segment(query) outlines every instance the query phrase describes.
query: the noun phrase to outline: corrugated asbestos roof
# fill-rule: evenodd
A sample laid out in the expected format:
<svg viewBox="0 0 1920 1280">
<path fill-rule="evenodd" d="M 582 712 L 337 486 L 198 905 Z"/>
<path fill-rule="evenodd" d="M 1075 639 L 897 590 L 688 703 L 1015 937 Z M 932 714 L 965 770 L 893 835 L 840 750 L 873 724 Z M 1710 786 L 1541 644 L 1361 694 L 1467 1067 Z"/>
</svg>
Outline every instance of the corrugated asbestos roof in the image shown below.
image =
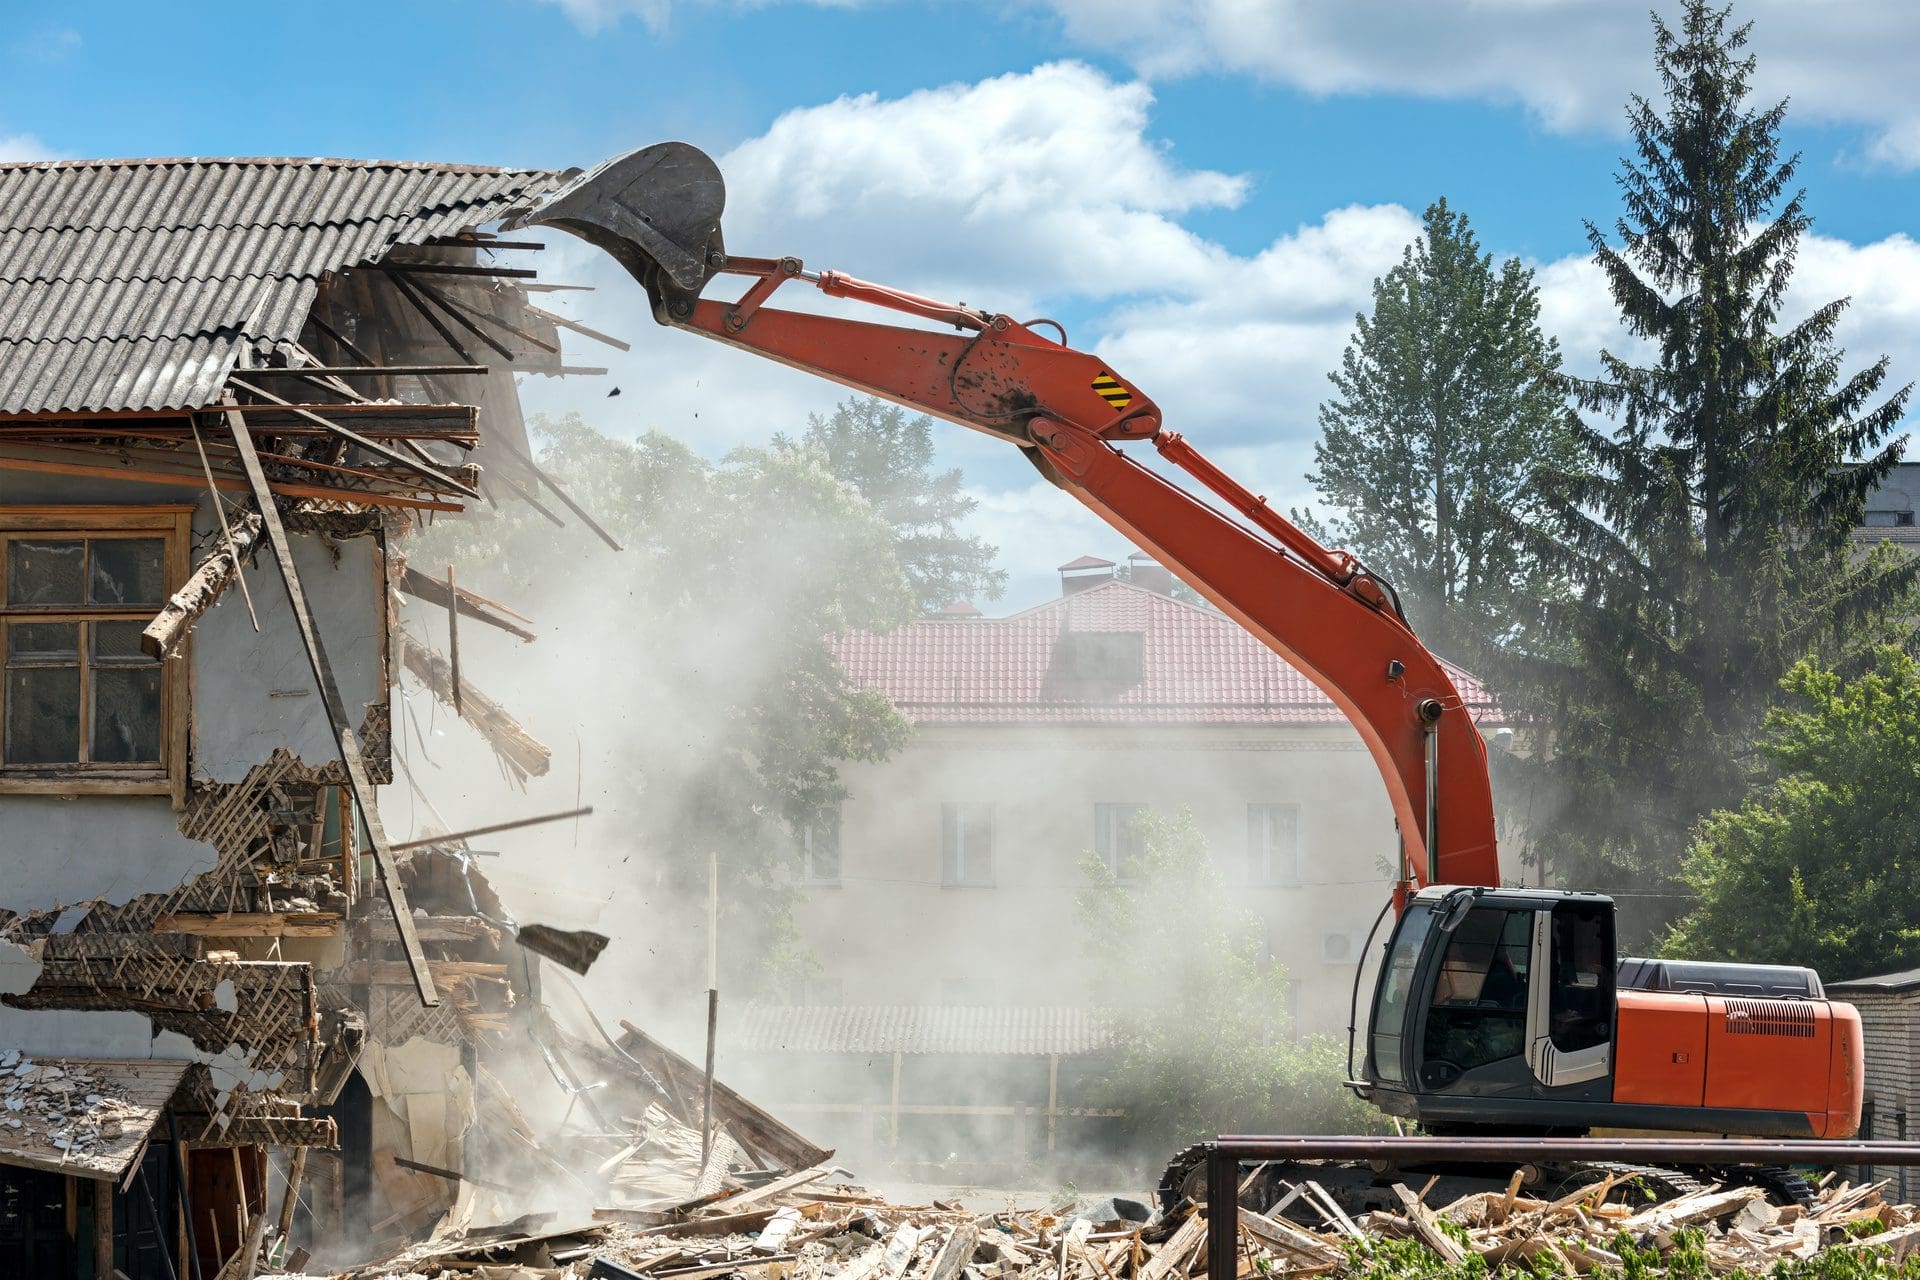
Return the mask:
<svg viewBox="0 0 1920 1280">
<path fill-rule="evenodd" d="M 267 343 L 297 338 L 324 272 L 378 260 L 394 246 L 451 234 L 495 220 L 554 186 L 561 176 L 548 171 L 336 159 L 164 159 L 0 164 L 0 414 L 196 408 L 215 401 L 244 341 Z"/>
<path fill-rule="evenodd" d="M 1345 714 L 1304 676 L 1226 615 L 1116 579 L 1002 619 L 950 615 L 922 620 L 884 634 L 850 631 L 831 640 L 848 678 L 857 686 L 881 691 L 915 724 L 992 723 L 1183 723 L 1297 725 L 1346 723 Z M 1063 680 L 1060 664 L 1074 655 L 1060 640 L 1071 633 L 1138 637 L 1138 667 L 1121 680 Z M 1504 723 L 1481 682 L 1453 664 L 1443 664 L 1481 724 Z"/>
<path fill-rule="evenodd" d="M 1111 1044 L 1110 1030 L 1096 1012 L 1068 1007 L 899 1006 L 814 1006 L 752 1005 L 743 1011 L 739 1026 L 729 1034 L 729 1042 L 735 1049 L 769 1053 L 1040 1055 L 1091 1053 Z"/>
</svg>

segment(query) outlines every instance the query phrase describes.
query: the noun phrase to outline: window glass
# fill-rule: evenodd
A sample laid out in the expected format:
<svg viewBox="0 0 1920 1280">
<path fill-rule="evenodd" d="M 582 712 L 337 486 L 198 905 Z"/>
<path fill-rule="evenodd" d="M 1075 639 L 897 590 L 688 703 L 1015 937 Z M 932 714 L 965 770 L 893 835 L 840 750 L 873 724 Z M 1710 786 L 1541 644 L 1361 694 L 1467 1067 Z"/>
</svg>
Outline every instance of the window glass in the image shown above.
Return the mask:
<svg viewBox="0 0 1920 1280">
<path fill-rule="evenodd" d="M 1614 968 L 1611 911 L 1601 904 L 1561 903 L 1552 912 L 1553 987 L 1549 1007 L 1549 1032 L 1556 1050 L 1574 1052 L 1607 1042 L 1612 1036 L 1614 993 Z"/>
<path fill-rule="evenodd" d="M 1249 804 L 1248 809 L 1248 882 L 1257 885 L 1293 884 L 1298 882 L 1297 849 L 1297 807 L 1289 804 Z"/>
<path fill-rule="evenodd" d="M 1133 877 L 1137 863 L 1144 854 L 1144 841 L 1138 826 L 1138 818 L 1147 812 L 1147 806 L 1136 804 L 1102 804 L 1094 805 L 1094 850 L 1118 880 L 1128 880 Z"/>
<path fill-rule="evenodd" d="M 1442 1088 L 1463 1072 L 1523 1053 L 1525 1041 L 1525 1021 L 1531 952 L 1532 911 L 1478 906 L 1467 913 L 1448 940 L 1435 982 L 1423 1045 L 1422 1083 Z"/>
<path fill-rule="evenodd" d="M 815 882 L 837 882 L 841 876 L 840 853 L 840 813 L 836 807 L 818 815 L 800 830 L 799 835 L 803 880 Z"/>
<path fill-rule="evenodd" d="M 942 878 L 945 885 L 987 885 L 992 883 L 992 805 L 983 803 L 949 802 L 942 805 Z"/>
<path fill-rule="evenodd" d="M 80 672 L 77 665 L 15 668 L 7 672 L 4 755 L 9 764 L 49 764 L 79 762 L 80 692 Z"/>
<path fill-rule="evenodd" d="M 89 757 L 96 762 L 129 763 L 158 763 L 161 757 L 161 669 L 157 663 L 97 668 L 92 673 L 93 718 Z"/>
<path fill-rule="evenodd" d="M 85 544 L 78 540 L 51 541 L 16 539 L 9 543 L 8 585 L 7 598 L 9 605 L 76 605 L 82 603 Z"/>
<path fill-rule="evenodd" d="M 46 622 L 42 623 L 18 623 L 8 627 L 8 647 L 9 661 L 14 664 L 38 664 L 42 662 L 78 662 L 78 624 L 71 622 Z"/>
<path fill-rule="evenodd" d="M 1410 1030 L 1406 1025 L 1411 990 L 1424 945 L 1433 923 L 1433 910 L 1423 903 L 1408 906 L 1395 931 L 1388 956 L 1379 976 L 1373 1015 L 1372 1055 L 1375 1072 L 1383 1082 L 1396 1084 L 1404 1082 L 1401 1055 L 1402 1036 Z"/>
<path fill-rule="evenodd" d="M 88 602 L 100 605 L 159 605 L 163 598 L 164 540 L 156 538 L 102 539 L 90 539 L 90 574 Z"/>
</svg>

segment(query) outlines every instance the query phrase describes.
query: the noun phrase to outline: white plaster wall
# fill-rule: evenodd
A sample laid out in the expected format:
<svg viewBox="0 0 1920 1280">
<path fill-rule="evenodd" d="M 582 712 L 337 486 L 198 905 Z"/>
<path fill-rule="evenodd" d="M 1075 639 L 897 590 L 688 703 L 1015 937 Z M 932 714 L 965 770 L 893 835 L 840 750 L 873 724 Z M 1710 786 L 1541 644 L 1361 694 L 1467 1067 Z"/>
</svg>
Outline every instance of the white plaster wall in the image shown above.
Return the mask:
<svg viewBox="0 0 1920 1280">
<path fill-rule="evenodd" d="M 807 888 L 797 917 L 803 936 L 848 1003 L 941 1003 L 947 978 L 963 981 L 960 1003 L 1057 1004 L 1083 1001 L 1088 973 L 1074 912 L 1081 854 L 1092 847 L 1095 803 L 1140 803 L 1169 814 L 1186 804 L 1243 904 L 1265 922 L 1270 952 L 1298 983 L 1298 1023 L 1305 1032 L 1343 1032 L 1355 966 L 1323 959 L 1323 934 L 1334 930 L 1361 938 L 1386 900 L 1397 836 L 1383 786 L 1356 733 L 1344 725 L 1306 728 L 1029 729 L 996 726 L 925 731 L 888 763 L 847 767 L 843 775 L 851 794 L 842 811 L 841 887 Z M 984 801 L 995 804 L 993 888 L 945 888 L 941 882 L 941 802 Z M 1300 882 L 1283 887 L 1247 883 L 1247 806 L 1252 803 L 1297 804 Z"/>
<path fill-rule="evenodd" d="M 231 590 L 196 624 L 194 636 L 194 777 L 224 782 L 237 781 L 282 745 L 311 766 L 337 759 L 339 755 L 275 561 L 264 549 L 247 577 L 261 629 L 256 635 L 239 591 Z M 357 729 L 368 703 L 384 697 L 380 664 L 384 579 L 380 549 L 371 537 L 339 543 L 339 560 L 320 537 L 294 536 L 294 561 L 351 724 Z"/>
<path fill-rule="evenodd" d="M 214 866 L 216 855 L 211 846 L 181 836 L 177 814 L 166 796 L 78 796 L 0 795 L 0 907 L 15 911 L 42 910 L 97 899 L 117 904 L 143 894 L 167 891 Z"/>
</svg>

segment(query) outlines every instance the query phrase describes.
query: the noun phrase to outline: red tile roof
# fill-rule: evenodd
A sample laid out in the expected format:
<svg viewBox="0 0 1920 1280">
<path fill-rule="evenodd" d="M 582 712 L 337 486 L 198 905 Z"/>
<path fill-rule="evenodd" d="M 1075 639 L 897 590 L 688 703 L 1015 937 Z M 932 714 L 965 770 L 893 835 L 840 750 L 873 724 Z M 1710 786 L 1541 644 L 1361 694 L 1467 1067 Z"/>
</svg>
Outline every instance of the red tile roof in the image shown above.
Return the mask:
<svg viewBox="0 0 1920 1280">
<path fill-rule="evenodd" d="M 990 723 L 1326 724 L 1343 722 L 1343 713 L 1306 678 L 1225 615 L 1115 580 L 1004 618 L 931 618 L 908 624 L 888 634 L 849 631 L 831 641 L 849 678 L 859 687 L 880 690 L 915 724 Z M 1502 721 L 1480 681 L 1448 662 L 1447 669 L 1482 725 Z M 1063 644 L 1063 636 L 1082 633 L 1112 635 L 1112 641 Z"/>
</svg>

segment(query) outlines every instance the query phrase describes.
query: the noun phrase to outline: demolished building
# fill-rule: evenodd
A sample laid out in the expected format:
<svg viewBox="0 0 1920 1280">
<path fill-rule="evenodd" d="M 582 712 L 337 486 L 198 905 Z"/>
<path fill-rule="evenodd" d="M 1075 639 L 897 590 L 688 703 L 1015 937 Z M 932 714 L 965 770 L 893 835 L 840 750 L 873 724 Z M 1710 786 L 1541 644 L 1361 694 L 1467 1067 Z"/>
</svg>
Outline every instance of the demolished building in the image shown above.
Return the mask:
<svg viewBox="0 0 1920 1280">
<path fill-rule="evenodd" d="M 401 595 L 532 638 L 498 607 L 404 562 L 405 535 L 470 503 L 525 501 L 558 523 L 571 504 L 528 456 L 515 373 L 564 374 L 559 316 L 541 307 L 535 245 L 483 230 L 564 178 L 549 171 L 360 161 L 184 159 L 0 164 L 0 865 L 0 1274 L 209 1278 L 263 1240 L 418 1230 L 454 1198 L 466 1099 L 485 1084 L 476 1048 L 529 1005 L 532 968 L 457 840 L 395 844 L 381 822 L 376 788 L 394 781 L 391 693 L 403 670 L 487 736 L 509 779 L 545 772 L 546 749 L 459 671 L 457 642 L 444 656 L 400 623 Z"/>
</svg>

